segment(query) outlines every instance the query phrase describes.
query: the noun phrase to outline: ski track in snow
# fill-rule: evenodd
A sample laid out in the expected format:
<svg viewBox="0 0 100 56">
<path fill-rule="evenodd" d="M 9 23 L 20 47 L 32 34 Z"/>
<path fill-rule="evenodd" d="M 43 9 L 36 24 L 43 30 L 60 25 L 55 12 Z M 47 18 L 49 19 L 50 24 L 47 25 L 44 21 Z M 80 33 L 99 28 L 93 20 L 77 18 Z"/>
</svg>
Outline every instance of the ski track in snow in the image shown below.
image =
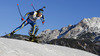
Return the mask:
<svg viewBox="0 0 100 56">
<path fill-rule="evenodd" d="M 79 50 L 66 47 L 58 46 L 54 45 L 42 44 L 34 43 L 25 41 L 12 39 L 2 38 L 0 38 L 0 56 L 97 56 L 97 55 L 87 52 Z"/>
</svg>

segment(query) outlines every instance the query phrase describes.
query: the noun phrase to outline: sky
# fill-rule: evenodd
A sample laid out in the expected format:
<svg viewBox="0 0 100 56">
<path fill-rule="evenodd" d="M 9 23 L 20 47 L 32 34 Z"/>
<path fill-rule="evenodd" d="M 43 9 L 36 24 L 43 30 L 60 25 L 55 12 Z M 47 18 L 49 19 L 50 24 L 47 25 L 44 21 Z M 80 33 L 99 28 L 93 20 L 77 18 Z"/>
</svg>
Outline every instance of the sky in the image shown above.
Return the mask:
<svg viewBox="0 0 100 56">
<path fill-rule="evenodd" d="M 44 6 L 46 6 L 45 10 L 44 8 L 44 13 L 43 13 L 45 16 L 45 23 L 43 26 L 41 20 L 37 20 L 37 24 L 39 27 L 39 29 L 38 34 L 43 31 L 47 29 L 55 30 L 56 29 L 60 30 L 62 27 L 66 27 L 70 24 L 74 25 L 81 21 L 84 17 L 85 18 L 100 17 L 100 0 L 0 0 L 0 20 L 1 18 L 0 23 L 0 36 L 2 36 L 11 32 L 17 27 L 21 25 L 22 24 L 21 17 L 18 11 L 17 4 L 19 4 L 20 9 L 23 16 L 25 15 L 25 13 L 29 12 L 34 11 L 34 10 L 31 5 L 32 4 L 33 4 L 36 10 L 37 10 L 43 7 Z M 29 30 L 31 26 L 29 25 L 26 26 L 22 29 L 16 32 L 16 34 L 28 35 Z"/>
</svg>

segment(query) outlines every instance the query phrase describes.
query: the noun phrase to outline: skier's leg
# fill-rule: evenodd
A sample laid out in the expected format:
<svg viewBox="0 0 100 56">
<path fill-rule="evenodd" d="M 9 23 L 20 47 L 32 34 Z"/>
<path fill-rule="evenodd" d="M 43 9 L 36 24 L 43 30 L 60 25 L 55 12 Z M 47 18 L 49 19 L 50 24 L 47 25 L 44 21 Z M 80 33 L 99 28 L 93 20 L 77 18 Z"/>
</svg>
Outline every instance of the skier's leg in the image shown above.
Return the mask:
<svg viewBox="0 0 100 56">
<path fill-rule="evenodd" d="M 31 30 L 32 30 L 32 32 L 29 39 L 31 41 L 33 38 L 34 37 L 36 36 L 34 35 L 35 27 L 37 25 L 34 25 Z"/>
<path fill-rule="evenodd" d="M 8 35 L 8 36 L 12 35 L 16 32 L 24 27 L 28 24 L 27 21 L 25 21 L 21 24 L 22 25 L 18 27 Z"/>
<path fill-rule="evenodd" d="M 39 29 L 37 25 L 36 28 L 34 35 L 36 35 Z"/>
<path fill-rule="evenodd" d="M 33 27 L 32 35 L 36 35 L 34 34 L 36 29 L 35 30 L 36 26 L 36 23 Z"/>
<path fill-rule="evenodd" d="M 21 26 L 18 27 L 13 31 L 16 32 L 24 27 L 28 24 L 25 20 L 21 25 Z"/>
<path fill-rule="evenodd" d="M 37 24 L 33 22 L 31 23 L 32 29 L 31 28 L 32 32 L 29 39 L 31 42 L 35 36 L 34 33 L 36 25 Z"/>
</svg>

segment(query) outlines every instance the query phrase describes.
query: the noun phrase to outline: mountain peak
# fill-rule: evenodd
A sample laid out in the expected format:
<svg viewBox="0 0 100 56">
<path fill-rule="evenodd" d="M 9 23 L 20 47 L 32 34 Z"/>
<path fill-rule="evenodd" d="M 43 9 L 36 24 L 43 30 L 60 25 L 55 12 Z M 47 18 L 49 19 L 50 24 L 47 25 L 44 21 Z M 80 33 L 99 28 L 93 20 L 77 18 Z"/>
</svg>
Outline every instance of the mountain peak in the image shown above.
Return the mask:
<svg viewBox="0 0 100 56">
<path fill-rule="evenodd" d="M 42 32 L 42 34 L 39 35 L 43 35 L 43 33 L 45 34 L 45 38 L 50 38 L 51 40 L 55 38 L 74 38 L 74 39 L 77 39 L 79 37 L 79 35 L 83 34 L 84 33 L 84 34 L 90 32 L 92 34 L 92 33 L 100 33 L 100 17 L 93 17 L 93 18 L 85 18 L 82 20 L 77 24 L 76 25 L 72 25 L 70 24 L 70 25 L 68 25 L 68 27 L 62 27 L 61 30 L 57 30 L 56 32 L 55 30 L 45 30 L 44 32 Z M 92 39 L 95 39 L 95 37 L 92 38 Z M 53 33 L 53 31 L 56 33 Z M 48 32 L 48 31 L 50 31 Z M 49 33 L 47 34 L 47 33 Z M 45 33 L 44 33 L 45 32 Z M 52 38 L 52 39 L 51 38 Z"/>
<path fill-rule="evenodd" d="M 82 24 L 83 26 L 83 24 L 88 26 L 91 27 L 95 27 L 100 28 L 100 18 L 98 17 L 95 17 L 91 18 L 85 18 L 78 24 Z"/>
</svg>

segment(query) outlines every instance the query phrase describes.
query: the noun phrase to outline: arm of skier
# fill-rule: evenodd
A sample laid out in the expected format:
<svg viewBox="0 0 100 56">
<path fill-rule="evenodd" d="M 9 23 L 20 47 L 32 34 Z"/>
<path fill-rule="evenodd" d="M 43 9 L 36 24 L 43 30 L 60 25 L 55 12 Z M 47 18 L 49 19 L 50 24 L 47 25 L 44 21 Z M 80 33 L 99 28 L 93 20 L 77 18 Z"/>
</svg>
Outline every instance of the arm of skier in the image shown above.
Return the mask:
<svg viewBox="0 0 100 56">
<path fill-rule="evenodd" d="M 43 15 L 41 19 L 42 23 L 43 25 L 45 21 L 45 16 Z"/>
<path fill-rule="evenodd" d="M 27 12 L 23 18 L 21 18 L 21 19 L 23 22 L 25 18 L 29 16 L 29 11 L 28 14 Z"/>
</svg>

